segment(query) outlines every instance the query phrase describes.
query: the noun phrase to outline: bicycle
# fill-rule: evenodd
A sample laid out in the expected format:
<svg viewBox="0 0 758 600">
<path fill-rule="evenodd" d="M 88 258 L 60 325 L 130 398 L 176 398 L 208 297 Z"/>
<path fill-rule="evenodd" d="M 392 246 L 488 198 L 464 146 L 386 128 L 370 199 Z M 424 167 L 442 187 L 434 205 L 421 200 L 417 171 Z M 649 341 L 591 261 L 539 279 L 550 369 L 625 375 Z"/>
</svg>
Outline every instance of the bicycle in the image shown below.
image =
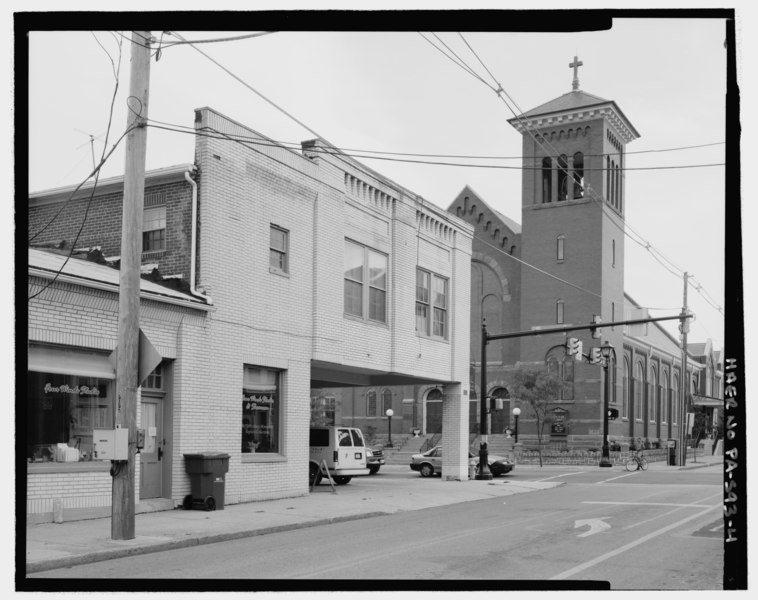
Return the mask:
<svg viewBox="0 0 758 600">
<path fill-rule="evenodd" d="M 629 459 L 626 463 L 626 470 L 628 471 L 647 470 L 648 466 L 648 460 L 643 456 L 637 456 L 635 455 Z"/>
</svg>

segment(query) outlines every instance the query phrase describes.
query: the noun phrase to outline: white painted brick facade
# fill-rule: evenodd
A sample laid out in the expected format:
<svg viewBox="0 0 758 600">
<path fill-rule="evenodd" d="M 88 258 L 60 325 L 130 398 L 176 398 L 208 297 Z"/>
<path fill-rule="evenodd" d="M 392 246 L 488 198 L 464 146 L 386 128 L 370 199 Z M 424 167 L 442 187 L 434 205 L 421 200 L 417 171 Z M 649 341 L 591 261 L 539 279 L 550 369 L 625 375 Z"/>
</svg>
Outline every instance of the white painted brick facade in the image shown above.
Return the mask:
<svg viewBox="0 0 758 600">
<path fill-rule="evenodd" d="M 196 150 L 200 195 L 199 285 L 209 287 L 217 309 L 210 318 L 209 354 L 214 384 L 210 397 L 191 407 L 182 402 L 182 411 L 205 412 L 202 430 L 183 430 L 179 453 L 211 449 L 230 453 L 229 470 L 226 480 L 226 503 L 307 494 L 308 427 L 310 415 L 311 359 L 335 366 L 396 373 L 448 383 L 444 409 L 453 427 L 462 429 L 460 454 L 465 457 L 468 410 L 468 371 L 471 227 L 319 142 L 309 143 L 302 154 L 272 145 L 253 146 L 199 135 Z M 240 441 L 242 376 L 244 364 L 283 369 L 282 451 L 277 455 L 242 454 Z M 346 238 L 388 255 L 387 323 L 374 323 L 344 315 L 344 242 Z M 418 264 L 450 279 L 449 339 L 442 341 L 418 337 L 415 331 L 415 289 Z M 268 253 L 269 229 L 272 224 L 289 231 L 289 274 L 270 273 Z M 199 109 L 196 116 L 196 128 L 206 127 L 231 136 L 264 137 L 209 109 Z M 450 470 L 451 479 L 467 476 L 465 461 Z"/>
<path fill-rule="evenodd" d="M 443 412 L 448 456 L 461 456 L 445 468 L 446 479 L 466 478 L 468 399 L 471 226 L 316 140 L 300 153 L 273 145 L 258 146 L 198 135 L 196 153 L 199 211 L 197 283 L 214 301 L 208 312 L 143 300 L 140 311 L 140 326 L 163 357 L 171 360 L 169 397 L 164 420 L 167 440 L 165 462 L 169 476 L 163 492 L 178 504 L 192 490 L 183 455 L 202 451 L 227 452 L 230 457 L 225 482 L 225 504 L 307 495 L 307 482 L 312 360 L 338 370 L 370 370 L 445 386 Z M 117 293 L 58 281 L 29 304 L 29 342 L 111 351 L 116 347 L 118 302 Z M 272 368 L 281 372 L 281 436 L 279 453 L 241 453 L 242 387 L 244 365 Z M 344 315 L 344 246 L 346 237 L 388 256 L 387 323 L 375 323 Z M 28 475 L 27 506 L 30 513 L 48 513 L 56 499 L 63 499 L 67 508 L 101 507 L 110 505 L 111 478 L 107 470 L 71 473 L 48 468 Z M 448 337 L 443 340 L 420 337 L 415 330 L 416 270 L 419 265 L 449 280 Z M 269 269 L 269 237 L 271 224 L 288 231 L 288 272 L 284 274 Z M 195 124 L 233 136 L 260 135 L 208 109 L 199 109 Z M 46 283 L 32 277 L 31 286 Z"/>
</svg>

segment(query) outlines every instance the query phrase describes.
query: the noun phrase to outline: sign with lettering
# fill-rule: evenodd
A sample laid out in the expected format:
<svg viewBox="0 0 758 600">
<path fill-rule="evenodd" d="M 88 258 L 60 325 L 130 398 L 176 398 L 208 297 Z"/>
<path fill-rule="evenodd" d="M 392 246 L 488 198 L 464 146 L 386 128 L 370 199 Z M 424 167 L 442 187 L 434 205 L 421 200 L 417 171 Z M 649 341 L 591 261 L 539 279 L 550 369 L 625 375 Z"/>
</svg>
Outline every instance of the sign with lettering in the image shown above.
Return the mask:
<svg viewBox="0 0 758 600">
<path fill-rule="evenodd" d="M 562 436 L 567 435 L 567 423 L 568 411 L 561 408 L 556 408 L 552 410 L 553 417 L 551 427 L 551 435 Z"/>
<path fill-rule="evenodd" d="M 46 383 L 44 389 L 44 393 L 58 393 L 77 394 L 81 396 L 99 396 L 100 392 L 98 388 L 85 386 L 70 386 L 66 384 L 58 386 L 54 386 L 50 383 Z"/>
</svg>

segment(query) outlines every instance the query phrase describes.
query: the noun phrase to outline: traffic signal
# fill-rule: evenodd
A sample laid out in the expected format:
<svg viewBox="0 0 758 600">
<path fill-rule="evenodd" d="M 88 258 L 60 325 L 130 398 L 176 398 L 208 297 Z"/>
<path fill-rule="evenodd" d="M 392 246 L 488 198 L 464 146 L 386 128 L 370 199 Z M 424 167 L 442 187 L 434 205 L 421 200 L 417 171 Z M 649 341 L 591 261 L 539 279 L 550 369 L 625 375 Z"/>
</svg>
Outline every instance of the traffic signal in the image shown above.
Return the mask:
<svg viewBox="0 0 758 600">
<path fill-rule="evenodd" d="M 576 356 L 577 354 L 581 354 L 581 341 L 576 338 L 571 337 L 567 341 L 567 354 L 571 356 Z"/>
<path fill-rule="evenodd" d="M 590 360 L 590 364 L 598 364 L 602 362 L 602 356 L 600 347 L 594 347 L 591 349 Z"/>
<path fill-rule="evenodd" d="M 602 331 L 600 327 L 593 327 L 589 330 L 591 330 L 591 337 L 594 339 L 599 339 L 601 336 L 601 331 Z M 601 317 L 597 315 L 593 315 L 593 324 L 598 324 L 602 321 Z"/>
<path fill-rule="evenodd" d="M 577 361 L 581 361 L 583 357 L 583 342 L 580 340 L 576 340 L 576 346 L 575 344 L 576 351 L 574 355 Z"/>
<path fill-rule="evenodd" d="M 614 408 L 609 408 L 608 411 L 608 417 L 610 420 L 614 420 L 618 418 L 619 414 L 619 413 L 618 409 Z"/>
</svg>

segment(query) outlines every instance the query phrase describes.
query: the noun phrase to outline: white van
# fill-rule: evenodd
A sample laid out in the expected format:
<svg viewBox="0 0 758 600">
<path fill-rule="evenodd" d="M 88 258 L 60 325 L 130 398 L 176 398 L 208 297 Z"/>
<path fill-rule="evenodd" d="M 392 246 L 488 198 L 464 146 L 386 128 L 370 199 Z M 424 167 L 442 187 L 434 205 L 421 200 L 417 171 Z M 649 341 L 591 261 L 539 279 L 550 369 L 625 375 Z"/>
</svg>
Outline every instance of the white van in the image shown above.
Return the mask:
<svg viewBox="0 0 758 600">
<path fill-rule="evenodd" d="M 326 473 L 321 463 L 325 463 L 335 483 L 341 485 L 347 484 L 353 476 L 368 475 L 369 471 L 366 461 L 367 454 L 363 435 L 360 429 L 343 426 L 328 426 L 310 428 L 309 487 L 314 481 L 318 484 Z"/>
</svg>

